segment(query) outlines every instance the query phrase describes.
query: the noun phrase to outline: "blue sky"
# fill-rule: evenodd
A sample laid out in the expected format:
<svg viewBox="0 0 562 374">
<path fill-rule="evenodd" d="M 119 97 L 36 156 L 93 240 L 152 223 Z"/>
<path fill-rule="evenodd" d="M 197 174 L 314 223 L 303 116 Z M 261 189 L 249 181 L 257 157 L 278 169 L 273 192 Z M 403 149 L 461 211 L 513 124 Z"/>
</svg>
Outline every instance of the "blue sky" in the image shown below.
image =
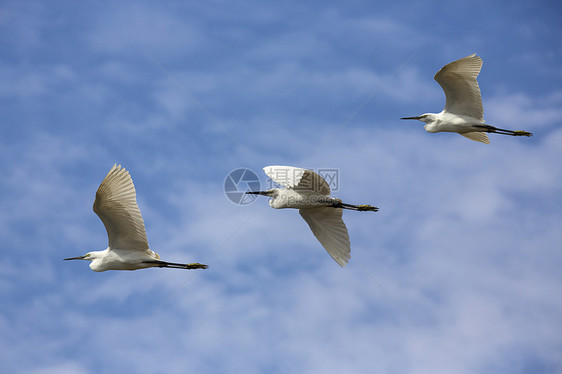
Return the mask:
<svg viewBox="0 0 562 374">
<path fill-rule="evenodd" d="M 0 243 L 0 362 L 8 373 L 333 373 L 562 373 L 562 252 L 562 126 L 562 48 L 561 5 L 547 0 L 516 5 L 508 1 L 441 2 L 376 2 L 359 0 L 342 2 L 168 2 L 76 2 L 5 1 L 0 6 L 0 110 L 2 133 L 0 140 Z M 352 243 L 352 261 L 342 270 L 325 252 L 296 211 L 271 209 L 263 197 L 244 207 L 228 201 L 222 186 L 233 169 L 250 168 L 267 181 L 260 168 L 276 164 L 339 170 L 338 197 L 349 202 L 380 206 L 379 213 L 344 212 Z M 64 258 L 107 247 L 107 234 L 91 208 L 97 187 L 114 162 L 132 172 L 151 247 L 168 261 L 209 263 L 209 270 L 192 272 L 163 269 L 93 273 L 84 262 L 62 262 Z M 432 76 L 442 65 L 475 52 L 485 61 L 479 78 L 487 123 L 500 127 L 534 132 L 533 138 L 491 136 L 491 145 L 476 143 L 455 134 L 427 134 L 420 124 L 398 118 L 442 110 L 445 97 Z"/>
</svg>

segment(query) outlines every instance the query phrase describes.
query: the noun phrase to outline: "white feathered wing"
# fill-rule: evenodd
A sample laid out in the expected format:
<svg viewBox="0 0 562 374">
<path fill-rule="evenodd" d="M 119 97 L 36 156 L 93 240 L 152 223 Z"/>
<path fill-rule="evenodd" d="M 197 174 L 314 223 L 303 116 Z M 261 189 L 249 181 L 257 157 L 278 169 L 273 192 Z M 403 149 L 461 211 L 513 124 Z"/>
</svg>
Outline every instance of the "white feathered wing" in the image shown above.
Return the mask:
<svg viewBox="0 0 562 374">
<path fill-rule="evenodd" d="M 300 214 L 308 224 L 311 230 L 315 236 L 330 255 L 342 268 L 350 260 L 350 243 L 348 231 L 342 219 L 343 209 L 330 207 L 319 207 L 315 208 L 299 209 Z"/>
<path fill-rule="evenodd" d="M 136 200 L 136 193 L 133 182 L 128 171 L 115 164 L 108 173 L 98 188 L 93 206 L 93 210 L 103 222 L 108 234 L 109 246 L 112 249 L 144 251 L 152 252 L 159 258 L 157 254 L 149 250 L 144 223 L 143 219 Z"/>
</svg>

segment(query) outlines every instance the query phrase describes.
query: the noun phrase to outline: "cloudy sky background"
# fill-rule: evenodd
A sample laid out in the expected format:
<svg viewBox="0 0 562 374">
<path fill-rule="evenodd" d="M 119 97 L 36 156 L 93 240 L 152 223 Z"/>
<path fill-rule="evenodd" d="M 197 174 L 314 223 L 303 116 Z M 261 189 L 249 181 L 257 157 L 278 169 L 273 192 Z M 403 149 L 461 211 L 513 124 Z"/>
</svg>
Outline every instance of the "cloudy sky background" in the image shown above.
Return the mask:
<svg viewBox="0 0 562 374">
<path fill-rule="evenodd" d="M 378 2 L 348 1 L 226 2 L 72 2 L 8 1 L 0 4 L 0 169 L 0 298 L 0 363 L 9 373 L 375 373 L 562 373 L 562 163 L 562 46 L 561 5 L 549 0 L 515 4 L 507 1 L 439 2 Z M 231 170 L 245 166 L 266 179 L 260 168 L 273 164 L 339 169 L 339 199 L 381 207 L 378 213 L 344 212 L 352 243 L 352 260 L 343 270 L 325 252 L 296 211 L 270 209 L 264 197 L 242 207 L 226 199 L 222 184 Z M 61 259 L 106 248 L 106 232 L 91 207 L 97 186 L 114 163 L 121 163 L 133 176 L 151 247 L 168 261 L 209 263 L 209 270 L 192 272 L 164 269 L 95 273 L 83 262 L 65 262 Z M 427 134 L 421 122 L 399 121 L 399 117 L 441 111 L 445 97 L 432 75 L 444 64 L 475 52 L 485 60 L 480 81 L 487 123 L 534 132 L 532 139 L 490 135 L 491 145 L 473 142 L 455 134 Z"/>
</svg>

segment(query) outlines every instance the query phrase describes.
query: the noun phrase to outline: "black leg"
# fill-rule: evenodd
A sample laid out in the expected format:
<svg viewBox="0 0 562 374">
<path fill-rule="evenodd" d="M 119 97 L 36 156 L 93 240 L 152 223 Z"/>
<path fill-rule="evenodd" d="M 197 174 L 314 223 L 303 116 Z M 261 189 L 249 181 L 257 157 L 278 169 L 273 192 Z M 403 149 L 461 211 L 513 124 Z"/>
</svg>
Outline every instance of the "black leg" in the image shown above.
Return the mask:
<svg viewBox="0 0 562 374">
<path fill-rule="evenodd" d="M 361 211 L 373 211 L 375 212 L 379 210 L 379 208 L 369 205 L 354 205 L 341 202 L 337 202 L 332 206 L 350 210 Z"/>
<path fill-rule="evenodd" d="M 184 264 L 167 262 L 158 260 L 146 260 L 148 261 L 143 261 L 143 263 L 148 263 L 155 264 L 159 267 L 173 268 L 184 269 L 206 269 L 208 266 L 204 264 L 196 263 Z"/>
<path fill-rule="evenodd" d="M 520 136 L 532 136 L 532 133 L 525 131 L 519 130 L 513 131 L 515 130 L 510 130 L 498 128 L 490 125 L 474 125 L 474 127 L 476 127 L 480 129 L 484 129 L 485 132 L 503 134 L 503 135 Z"/>
</svg>

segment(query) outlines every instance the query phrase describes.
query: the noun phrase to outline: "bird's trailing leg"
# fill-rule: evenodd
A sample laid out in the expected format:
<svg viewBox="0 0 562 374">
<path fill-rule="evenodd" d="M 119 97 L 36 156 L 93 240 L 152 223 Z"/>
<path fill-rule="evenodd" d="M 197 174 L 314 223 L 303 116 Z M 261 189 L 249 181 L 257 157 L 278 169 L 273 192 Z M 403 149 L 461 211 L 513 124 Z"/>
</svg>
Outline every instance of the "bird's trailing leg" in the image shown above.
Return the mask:
<svg viewBox="0 0 562 374">
<path fill-rule="evenodd" d="M 526 131 L 520 130 L 510 130 L 502 129 L 489 125 L 474 125 L 474 127 L 480 128 L 484 129 L 485 132 L 502 134 L 506 135 L 517 136 L 525 136 L 529 137 L 532 136 L 532 133 Z"/>
<path fill-rule="evenodd" d="M 181 269 L 206 269 L 208 266 L 204 264 L 196 263 L 182 264 L 178 263 L 174 263 L 157 260 L 148 260 L 142 262 L 145 263 L 154 264 L 158 267 L 176 268 Z"/>
<path fill-rule="evenodd" d="M 363 205 L 355 205 L 344 203 L 340 201 L 340 202 L 335 203 L 333 206 L 335 207 L 359 211 L 373 211 L 375 212 L 379 210 L 379 209 L 380 208 L 369 205 L 361 204 Z"/>
</svg>

